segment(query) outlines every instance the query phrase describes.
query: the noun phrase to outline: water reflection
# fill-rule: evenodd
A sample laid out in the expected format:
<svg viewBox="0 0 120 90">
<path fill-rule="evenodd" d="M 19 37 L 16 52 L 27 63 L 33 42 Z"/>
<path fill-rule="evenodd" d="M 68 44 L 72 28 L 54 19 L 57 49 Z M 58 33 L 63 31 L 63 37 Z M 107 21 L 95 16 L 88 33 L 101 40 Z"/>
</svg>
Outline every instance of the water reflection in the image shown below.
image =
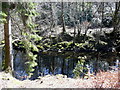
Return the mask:
<svg viewBox="0 0 120 90">
<path fill-rule="evenodd" d="M 79 60 L 72 55 L 68 59 L 68 56 L 62 55 L 52 55 L 44 54 L 40 54 L 39 56 L 38 54 L 38 58 L 37 63 L 39 64 L 35 67 L 35 71 L 33 73 L 33 77 L 32 75 L 31 79 L 35 79 L 40 76 L 48 75 L 48 74 L 52 75 L 61 74 L 67 75 L 67 76 L 72 78 L 73 76 L 74 78 L 73 70 L 75 67 L 78 61 Z M 14 76 L 19 79 L 22 80 L 26 79 L 27 73 L 26 75 L 25 68 L 27 68 L 25 64 L 26 61 L 25 54 L 19 51 L 14 51 L 14 69 L 15 71 Z M 102 60 L 96 61 L 96 59 L 97 58 L 94 57 L 90 58 L 90 59 L 86 61 L 87 67 L 88 69 L 89 67 L 90 73 L 94 73 L 96 70 L 96 66 L 97 64 L 97 69 L 103 70 L 105 71 L 109 70 L 109 64 L 106 59 Z M 2 61 L 1 59 L 1 55 L 0 57 L 0 61 Z M 118 62 L 117 60 L 116 62 Z"/>
<path fill-rule="evenodd" d="M 27 73 L 25 71 L 25 54 L 22 52 L 14 50 L 13 55 L 14 53 L 14 77 L 20 80 L 25 80 L 27 75 Z"/>
<path fill-rule="evenodd" d="M 65 74 L 69 76 L 70 77 L 72 77 L 72 73 L 73 75 L 72 70 L 73 70 L 75 65 L 76 65 L 76 63 L 74 59 L 66 59 L 65 57 L 59 56 L 51 56 L 47 55 L 49 56 L 43 55 L 41 56 L 39 56 L 38 66 L 39 68 L 37 69 L 39 69 L 41 74 L 45 75 L 50 74 L 55 74 L 53 75 L 60 74 Z"/>
<path fill-rule="evenodd" d="M 36 77 L 41 76 L 47 75 L 48 74 L 52 75 L 52 74 L 56 75 L 57 74 L 62 74 L 67 75 L 67 76 L 72 78 L 74 77 L 73 70 L 75 67 L 78 61 L 79 60 L 73 57 L 69 58 L 68 58 L 64 56 L 59 55 L 59 56 L 44 55 L 43 53 L 43 55 L 39 55 L 38 64 L 39 65 L 35 68 L 34 75 L 33 74 L 32 79 L 36 79 Z M 103 60 L 105 61 L 99 61 L 95 62 L 97 61 L 93 59 L 91 60 L 86 61 L 87 67 L 88 65 L 87 69 L 88 67 L 90 71 L 90 73 L 94 73 L 96 70 L 96 62 L 97 64 L 97 69 L 101 70 L 106 71 L 109 69 L 109 65 L 107 61 Z"/>
</svg>

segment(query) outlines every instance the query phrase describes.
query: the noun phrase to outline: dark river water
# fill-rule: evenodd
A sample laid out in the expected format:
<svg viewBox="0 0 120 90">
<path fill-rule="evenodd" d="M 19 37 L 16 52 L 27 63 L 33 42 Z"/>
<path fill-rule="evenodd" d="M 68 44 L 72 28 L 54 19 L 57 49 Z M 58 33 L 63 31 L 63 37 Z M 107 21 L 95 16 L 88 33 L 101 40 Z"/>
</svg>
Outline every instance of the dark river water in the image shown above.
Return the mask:
<svg viewBox="0 0 120 90">
<path fill-rule="evenodd" d="M 40 54 L 39 53 L 38 58 L 37 62 L 39 64 L 35 67 L 35 71 L 33 72 L 33 76 L 31 78 L 32 80 L 35 79 L 40 76 L 44 76 L 49 74 L 52 75 L 60 74 L 67 75 L 67 77 L 69 77 L 73 78 L 74 76 L 74 75 L 73 71 L 76 66 L 76 65 L 78 61 L 78 59 L 74 57 L 75 55 L 66 56 L 64 55 L 59 55 L 55 54 L 57 55 L 50 54 L 52 55 L 46 54 Z M 14 58 L 15 56 L 14 61 L 14 65 L 15 75 L 13 75 L 17 78 L 22 80 L 26 79 L 24 78 L 20 79 L 22 78 L 20 77 L 27 76 L 27 75 L 25 71 L 26 65 L 24 64 L 26 60 L 25 59 L 25 54 L 19 51 L 14 51 Z M 97 65 L 96 63 L 96 58 L 92 57 L 90 57 L 89 60 L 86 60 L 86 63 L 90 70 L 90 74 L 91 73 L 95 72 L 96 68 L 96 64 L 97 66 L 97 69 L 108 71 L 106 70 L 109 70 L 110 63 L 105 59 L 104 59 L 97 61 Z M 0 54 L 0 66 L 2 65 L 1 60 L 2 62 L 2 54 Z M 112 61 L 113 65 L 114 65 L 115 61 Z M 109 59 L 111 58 L 106 57 Z"/>
<path fill-rule="evenodd" d="M 40 54 L 39 53 L 38 58 L 37 62 L 39 64 L 35 67 L 35 71 L 33 73 L 33 77 L 32 75 L 31 79 L 35 79 L 40 76 L 44 76 L 49 74 L 52 75 L 60 74 L 67 75 L 67 77 L 69 77 L 73 78 L 74 76 L 74 75 L 73 71 L 76 66 L 76 65 L 78 61 L 78 59 L 74 57 L 74 55 L 67 56 L 63 55 L 59 55 L 55 54 L 57 55 L 52 54 L 48 55 L 50 54 Z M 16 75 L 19 80 L 19 77 L 17 76 L 23 76 L 27 75 L 25 71 L 26 66 L 25 66 L 24 62 L 25 64 L 25 60 L 24 53 L 18 52 L 17 52 L 16 56 L 14 60 L 15 60 L 14 63 L 14 68 L 16 73 L 17 71 L 17 75 Z M 92 58 L 88 58 L 90 59 L 86 61 L 86 63 L 90 70 L 90 74 L 91 73 L 95 72 L 96 68 L 96 64 L 97 66 L 97 69 L 108 71 L 106 70 L 109 70 L 109 66 L 110 66 L 109 62 L 105 59 L 104 59 L 97 61 L 97 65 L 96 63 L 96 58 L 90 57 Z M 112 61 L 114 62 L 110 61 L 113 63 L 114 66 L 115 61 Z M 106 57 L 109 59 L 111 58 Z"/>
</svg>

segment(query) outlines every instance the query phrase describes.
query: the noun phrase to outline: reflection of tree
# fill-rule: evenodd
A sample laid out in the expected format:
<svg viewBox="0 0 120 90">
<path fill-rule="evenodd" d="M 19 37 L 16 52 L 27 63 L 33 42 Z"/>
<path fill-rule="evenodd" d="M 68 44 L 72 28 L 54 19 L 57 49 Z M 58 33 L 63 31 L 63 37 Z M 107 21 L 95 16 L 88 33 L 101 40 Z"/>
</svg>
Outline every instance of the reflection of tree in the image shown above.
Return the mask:
<svg viewBox="0 0 120 90">
<path fill-rule="evenodd" d="M 51 61 L 50 65 L 50 69 L 52 73 L 53 74 L 54 74 L 55 68 L 55 57 L 51 56 L 50 59 L 50 63 Z"/>
<path fill-rule="evenodd" d="M 64 72 L 65 60 L 66 59 L 62 58 L 62 69 L 61 73 L 64 74 Z"/>
</svg>

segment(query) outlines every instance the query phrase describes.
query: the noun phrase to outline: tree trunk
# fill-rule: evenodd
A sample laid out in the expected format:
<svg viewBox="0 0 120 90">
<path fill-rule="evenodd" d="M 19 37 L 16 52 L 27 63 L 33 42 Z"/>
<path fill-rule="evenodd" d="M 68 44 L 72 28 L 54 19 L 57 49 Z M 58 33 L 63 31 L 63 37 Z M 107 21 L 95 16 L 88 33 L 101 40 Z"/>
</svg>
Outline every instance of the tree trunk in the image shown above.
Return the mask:
<svg viewBox="0 0 120 90">
<path fill-rule="evenodd" d="M 4 32 L 5 46 L 5 69 L 4 67 L 5 70 L 9 68 L 10 66 L 12 71 L 13 69 L 13 62 L 12 49 L 12 40 L 11 27 L 11 22 L 10 15 L 9 8 L 3 8 L 3 12 L 5 12 L 7 14 L 6 21 L 4 24 Z M 5 5 L 6 4 L 7 6 L 8 3 L 7 2 L 2 4 Z"/>
<path fill-rule="evenodd" d="M 67 32 L 66 31 L 65 28 L 64 15 L 64 11 L 63 0 L 61 6 L 62 7 L 61 12 L 62 10 L 61 17 L 62 21 L 63 33 Z"/>
<path fill-rule="evenodd" d="M 50 10 L 51 17 L 50 30 L 51 34 L 52 33 L 52 29 L 54 24 L 53 13 L 53 8 L 52 4 L 54 3 L 50 3 L 51 12 Z"/>
<path fill-rule="evenodd" d="M 0 71 L 2 71 L 2 48 L 0 46 Z"/>
<path fill-rule="evenodd" d="M 117 33 L 119 28 L 118 29 L 118 25 L 120 21 L 118 14 L 119 15 L 120 6 L 120 2 L 116 2 L 115 5 L 115 10 L 113 18 L 113 27 L 114 27 L 113 31 L 114 39 L 118 38 L 117 37 Z"/>
</svg>

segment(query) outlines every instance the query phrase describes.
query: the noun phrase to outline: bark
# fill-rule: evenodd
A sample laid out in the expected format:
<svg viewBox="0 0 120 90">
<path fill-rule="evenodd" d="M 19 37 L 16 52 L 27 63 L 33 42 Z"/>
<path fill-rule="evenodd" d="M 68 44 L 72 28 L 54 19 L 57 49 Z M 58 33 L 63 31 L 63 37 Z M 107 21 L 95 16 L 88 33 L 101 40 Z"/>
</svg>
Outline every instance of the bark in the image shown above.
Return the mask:
<svg viewBox="0 0 120 90">
<path fill-rule="evenodd" d="M 76 6 L 75 10 L 76 8 L 75 12 L 74 25 L 74 39 L 76 35 L 76 29 L 78 25 L 77 19 L 78 19 L 77 15 L 78 11 L 77 9 L 79 9 L 77 7 L 78 3 L 76 1 L 75 6 Z M 76 23 L 75 22 L 77 22 L 77 26 Z"/>
<path fill-rule="evenodd" d="M 65 33 L 66 32 L 65 27 L 64 14 L 64 10 L 63 1 L 61 4 L 62 10 L 61 8 L 61 13 L 62 11 L 61 16 L 62 21 L 63 33 Z"/>
<path fill-rule="evenodd" d="M 2 48 L 0 48 L 0 53 L 1 51 L 0 56 L 0 71 L 2 71 Z"/>
<path fill-rule="evenodd" d="M 12 71 L 13 69 L 13 62 L 12 49 L 12 38 L 11 29 L 11 25 L 10 12 L 9 8 L 3 8 L 3 13 L 4 11 L 7 15 L 6 20 L 7 22 L 4 23 L 4 32 L 5 46 L 5 69 L 4 67 L 5 70 L 9 68 L 10 66 Z M 6 3 L 8 2 L 4 3 L 2 4 L 8 4 Z"/>
<path fill-rule="evenodd" d="M 101 10 L 101 21 L 100 32 L 98 36 L 97 34 L 97 40 L 99 45 L 100 37 L 101 32 L 102 34 L 103 24 L 104 12 L 104 2 L 101 2 L 101 6 L 100 4 L 101 8 L 100 6 Z"/>
<path fill-rule="evenodd" d="M 115 5 L 115 10 L 113 18 L 113 24 L 114 28 L 113 33 L 116 38 L 117 35 L 116 34 L 118 30 L 118 28 L 117 27 L 120 21 L 119 16 L 120 4 L 120 2 L 116 2 Z"/>
<path fill-rule="evenodd" d="M 52 3 L 50 3 L 51 11 L 50 10 L 51 16 L 51 22 L 50 27 L 50 31 L 52 34 L 52 29 L 54 24 L 53 13 L 53 8 Z"/>
<path fill-rule="evenodd" d="M 120 26 L 120 15 L 119 17 L 120 13 L 119 15 L 120 7 L 120 2 L 116 2 L 115 5 L 115 9 L 113 17 L 113 31 L 110 36 L 111 40 L 113 46 L 116 46 L 118 42 L 116 42 L 117 38 L 119 40 Z"/>
</svg>

